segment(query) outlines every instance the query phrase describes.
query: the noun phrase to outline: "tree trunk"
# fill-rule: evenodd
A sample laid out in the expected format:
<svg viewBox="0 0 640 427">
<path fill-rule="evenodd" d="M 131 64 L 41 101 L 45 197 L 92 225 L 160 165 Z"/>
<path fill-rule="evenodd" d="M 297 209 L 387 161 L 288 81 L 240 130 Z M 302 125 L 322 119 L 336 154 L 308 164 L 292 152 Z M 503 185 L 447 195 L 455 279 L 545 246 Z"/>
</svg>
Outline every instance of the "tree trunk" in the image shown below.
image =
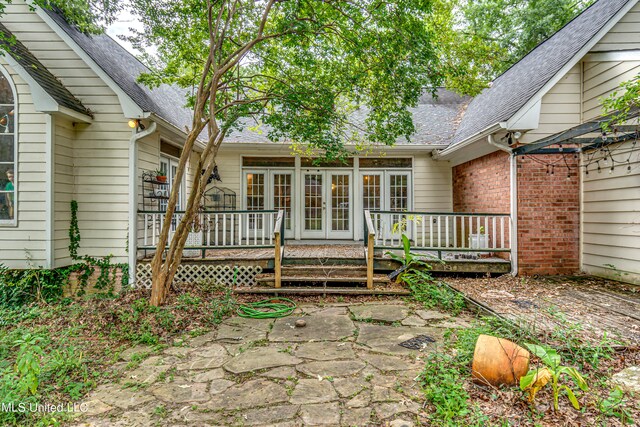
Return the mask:
<svg viewBox="0 0 640 427">
<path fill-rule="evenodd" d="M 207 146 L 198 163 L 198 167 L 194 175 L 190 194 L 187 201 L 184 215 L 177 226 L 171 242 L 168 242 L 168 237 L 171 223 L 177 201 L 178 186 L 172 188 L 162 229 L 152 263 L 152 290 L 150 302 L 152 306 L 159 306 L 165 303 L 173 280 L 181 262 L 183 251 L 188 235 L 191 231 L 194 220 L 199 213 L 201 199 L 207 184 L 203 176 L 208 177 L 212 172 L 215 165 L 215 158 L 218 147 L 218 137 Z M 191 150 L 187 151 L 187 144 L 185 144 L 176 173 L 176 182 L 180 180 L 186 168 L 186 163 L 182 159 L 190 156 Z M 169 243 L 169 247 L 166 251 L 166 256 L 163 261 L 164 248 Z M 204 169 L 204 174 L 199 173 Z"/>
</svg>

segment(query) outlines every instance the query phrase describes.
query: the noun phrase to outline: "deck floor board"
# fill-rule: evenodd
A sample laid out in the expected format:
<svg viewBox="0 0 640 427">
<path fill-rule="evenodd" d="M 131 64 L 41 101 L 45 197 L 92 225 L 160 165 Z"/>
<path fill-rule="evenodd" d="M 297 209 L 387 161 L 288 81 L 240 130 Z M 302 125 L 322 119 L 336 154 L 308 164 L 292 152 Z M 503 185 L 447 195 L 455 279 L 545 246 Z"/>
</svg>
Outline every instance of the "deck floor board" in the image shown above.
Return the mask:
<svg viewBox="0 0 640 427">
<path fill-rule="evenodd" d="M 625 345 L 640 345 L 640 316 L 638 310 L 640 306 L 640 287 L 613 281 L 587 276 L 562 276 L 542 278 L 516 278 L 506 275 L 501 277 L 492 279 L 448 278 L 446 282 L 472 299 L 488 307 L 496 313 L 519 324 L 525 324 L 541 333 L 552 335 L 555 328 L 566 328 L 568 324 L 584 328 L 582 332 L 587 340 L 596 343 L 600 342 L 606 333 L 608 337 L 618 340 Z"/>
</svg>

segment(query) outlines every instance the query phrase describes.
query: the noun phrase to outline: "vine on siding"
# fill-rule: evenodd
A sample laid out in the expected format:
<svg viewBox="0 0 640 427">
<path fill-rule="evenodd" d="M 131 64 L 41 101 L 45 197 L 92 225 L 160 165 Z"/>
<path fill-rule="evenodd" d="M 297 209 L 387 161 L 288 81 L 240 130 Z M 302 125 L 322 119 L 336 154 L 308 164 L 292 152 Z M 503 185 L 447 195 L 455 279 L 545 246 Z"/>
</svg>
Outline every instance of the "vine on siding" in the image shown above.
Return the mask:
<svg viewBox="0 0 640 427">
<path fill-rule="evenodd" d="M 77 216 L 78 208 L 78 202 L 74 200 L 70 203 L 71 211 L 71 217 L 69 229 L 69 250 L 70 256 L 74 263 L 69 266 L 50 270 L 34 267 L 21 270 L 10 270 L 0 263 L 0 307 L 16 307 L 36 301 L 52 301 L 58 299 L 62 296 L 64 287 L 70 285 L 70 277 L 72 273 L 76 274 L 78 286 L 77 296 L 85 294 L 89 280 L 96 270 L 100 272 L 94 287 L 112 296 L 115 289 L 117 269 L 120 269 L 122 287 L 125 288 L 129 282 L 129 267 L 127 263 L 112 263 L 112 255 L 100 258 L 78 254 L 81 239 Z M 30 261 L 30 254 L 26 253 L 26 259 Z"/>
</svg>

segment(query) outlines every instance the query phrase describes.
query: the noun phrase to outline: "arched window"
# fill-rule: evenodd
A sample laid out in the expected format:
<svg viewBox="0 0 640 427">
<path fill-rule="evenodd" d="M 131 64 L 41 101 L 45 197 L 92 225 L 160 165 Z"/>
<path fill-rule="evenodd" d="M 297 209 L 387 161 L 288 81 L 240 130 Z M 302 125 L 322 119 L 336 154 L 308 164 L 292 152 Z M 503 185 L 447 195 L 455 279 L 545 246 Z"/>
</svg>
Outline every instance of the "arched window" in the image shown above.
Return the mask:
<svg viewBox="0 0 640 427">
<path fill-rule="evenodd" d="M 16 134 L 17 130 L 16 121 L 16 102 L 13 87 L 3 70 L 0 76 L 0 225 L 5 224 L 13 224 L 17 214 L 16 210 L 17 194 L 17 141 Z"/>
</svg>

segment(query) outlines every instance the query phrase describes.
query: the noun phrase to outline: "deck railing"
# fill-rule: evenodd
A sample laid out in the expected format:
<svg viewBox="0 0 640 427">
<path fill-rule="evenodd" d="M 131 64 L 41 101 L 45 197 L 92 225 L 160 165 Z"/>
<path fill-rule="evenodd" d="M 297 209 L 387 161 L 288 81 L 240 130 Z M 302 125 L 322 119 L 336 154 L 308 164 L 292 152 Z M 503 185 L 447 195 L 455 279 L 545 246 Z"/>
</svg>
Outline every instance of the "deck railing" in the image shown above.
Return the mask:
<svg viewBox="0 0 640 427">
<path fill-rule="evenodd" d="M 275 246 L 275 240 L 274 229 L 279 212 L 275 210 L 238 211 L 203 211 L 198 214 L 187 239 L 185 249 L 198 249 L 233 248 L 266 248 Z M 137 247 L 141 249 L 154 249 L 157 244 L 159 234 L 165 220 L 165 211 L 139 211 L 141 236 L 142 244 Z M 178 211 L 173 214 L 169 238 L 169 242 L 173 237 L 176 226 L 184 216 L 184 211 Z M 285 237 L 283 232 L 280 238 Z"/>
<path fill-rule="evenodd" d="M 436 251 L 440 257 L 441 252 L 510 252 L 510 234 L 511 220 L 509 214 L 480 213 L 463 213 L 413 212 L 379 211 L 365 211 L 365 217 L 370 220 L 375 233 L 374 242 L 375 247 L 390 248 L 402 248 L 401 234 L 407 235 L 411 241 L 411 249 L 419 251 Z"/>
</svg>

